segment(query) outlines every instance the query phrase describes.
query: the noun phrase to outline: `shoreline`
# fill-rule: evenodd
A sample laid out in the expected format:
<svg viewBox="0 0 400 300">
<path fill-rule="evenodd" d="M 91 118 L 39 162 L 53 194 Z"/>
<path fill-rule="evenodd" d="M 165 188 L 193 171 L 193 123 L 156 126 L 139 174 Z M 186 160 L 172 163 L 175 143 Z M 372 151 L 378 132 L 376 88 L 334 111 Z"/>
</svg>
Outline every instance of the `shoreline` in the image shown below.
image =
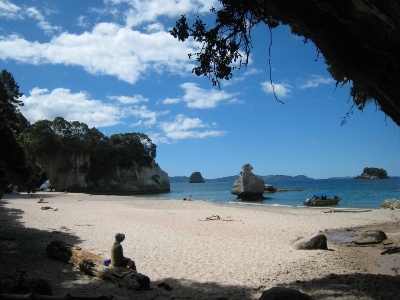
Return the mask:
<svg viewBox="0 0 400 300">
<path fill-rule="evenodd" d="M 286 207 L 222 204 L 205 201 L 162 200 L 155 198 L 95 195 L 52 192 L 38 192 L 33 199 L 26 194 L 6 194 L 0 202 L 0 230 L 1 256 L 8 258 L 2 262 L 1 276 L 23 268 L 31 276 L 51 280 L 55 295 L 63 295 L 67 293 L 83 295 L 114 295 L 114 299 L 124 299 L 127 295 L 138 294 L 140 299 L 196 299 L 224 297 L 228 299 L 258 299 L 263 291 L 275 286 L 294 287 L 316 298 L 323 292 L 317 283 L 322 284 L 325 292 L 335 294 L 334 282 L 368 280 L 391 286 L 396 283 L 396 292 L 400 295 L 399 275 L 392 269 L 395 263 L 382 263 L 395 258 L 400 264 L 400 255 L 379 256 L 381 245 L 366 247 L 348 247 L 344 244 L 329 242 L 330 234 L 356 228 L 370 228 L 383 230 L 394 244 L 400 241 L 400 211 L 375 209 L 368 212 L 344 212 L 323 213 L 331 208 Z M 44 249 L 51 240 L 60 239 L 107 258 L 116 232 L 123 232 L 126 236 L 123 246 L 125 255 L 135 260 L 139 272 L 150 277 L 152 290 L 140 292 L 126 291 L 100 279 L 86 275 L 67 264 L 50 259 Z M 327 234 L 329 251 L 317 250 L 293 250 L 289 243 L 300 236 L 310 236 L 319 233 Z M 341 299 L 370 299 L 371 293 L 385 292 L 364 287 L 360 283 L 347 287 Z M 156 286 L 164 281 L 174 288 L 171 292 Z M 57 210 L 41 210 L 44 205 L 57 208 Z M 41 195 L 48 203 L 35 203 Z M 221 220 L 206 220 L 213 216 L 219 216 Z M 333 282 L 328 292 L 326 281 Z M 23 257 L 17 255 L 23 248 Z"/>
</svg>

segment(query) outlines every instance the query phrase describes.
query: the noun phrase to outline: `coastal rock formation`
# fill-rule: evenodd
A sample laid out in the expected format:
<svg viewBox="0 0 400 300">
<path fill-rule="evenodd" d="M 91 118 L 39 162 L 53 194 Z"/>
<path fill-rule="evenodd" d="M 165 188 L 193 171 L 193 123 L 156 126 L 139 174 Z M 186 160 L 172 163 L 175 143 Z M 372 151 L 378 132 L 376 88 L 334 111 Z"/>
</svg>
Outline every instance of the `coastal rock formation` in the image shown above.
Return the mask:
<svg viewBox="0 0 400 300">
<path fill-rule="evenodd" d="M 269 184 L 265 184 L 264 188 L 264 192 L 275 193 L 277 191 L 276 187 L 273 187 L 275 186 Z"/>
<path fill-rule="evenodd" d="M 389 178 L 387 173 L 384 169 L 374 168 L 364 168 L 364 169 L 361 175 L 356 176 L 354 179 L 387 179 Z"/>
<path fill-rule="evenodd" d="M 384 209 L 400 209 L 400 200 L 392 199 L 387 199 L 381 204 L 379 208 Z"/>
<path fill-rule="evenodd" d="M 310 238 L 302 238 L 298 240 L 293 243 L 293 247 L 298 250 L 316 250 L 320 249 L 322 250 L 326 250 L 328 249 L 327 244 L 327 237 L 323 234 L 319 234 Z"/>
<path fill-rule="evenodd" d="M 388 239 L 386 235 L 383 231 L 379 230 L 368 230 L 364 232 L 363 232 L 357 237 L 354 239 L 353 243 L 358 245 L 369 244 L 376 244 L 380 243 L 386 239 Z"/>
<path fill-rule="evenodd" d="M 189 179 L 189 183 L 204 183 L 204 180 L 200 172 L 193 172 L 190 177 Z"/>
<path fill-rule="evenodd" d="M 264 192 L 264 180 L 258 177 L 252 173 L 253 167 L 249 164 L 247 164 L 242 167 L 243 171 L 242 171 L 240 176 L 234 183 L 231 190 L 231 194 L 237 195 L 238 199 L 247 200 L 259 200 L 264 198 L 263 194 Z"/>
<path fill-rule="evenodd" d="M 157 193 L 170 191 L 170 185 L 168 175 L 153 161 L 149 166 L 139 167 L 136 165 L 131 168 L 123 168 L 119 166 L 115 166 L 108 174 L 104 174 L 97 182 L 91 182 L 88 175 L 90 171 L 90 156 L 69 157 L 57 156 L 57 157 L 41 159 L 40 164 L 47 177 L 56 191 L 63 191 L 92 193 L 103 194 L 124 194 Z"/>
</svg>

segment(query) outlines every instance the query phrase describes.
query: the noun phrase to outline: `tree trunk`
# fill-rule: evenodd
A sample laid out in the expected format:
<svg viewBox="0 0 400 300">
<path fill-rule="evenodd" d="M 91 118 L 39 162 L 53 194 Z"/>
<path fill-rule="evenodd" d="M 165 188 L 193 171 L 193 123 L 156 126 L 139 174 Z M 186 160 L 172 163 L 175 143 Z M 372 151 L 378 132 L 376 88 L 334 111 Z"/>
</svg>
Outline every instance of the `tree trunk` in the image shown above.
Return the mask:
<svg viewBox="0 0 400 300">
<path fill-rule="evenodd" d="M 53 241 L 45 248 L 49 255 L 56 259 L 68 262 L 87 274 L 93 275 L 102 279 L 106 279 L 119 286 L 122 287 L 135 290 L 140 290 L 149 289 L 150 278 L 131 269 L 123 267 L 104 266 L 103 262 L 104 258 L 99 255 L 94 254 L 77 246 L 66 243 L 62 241 Z"/>
</svg>

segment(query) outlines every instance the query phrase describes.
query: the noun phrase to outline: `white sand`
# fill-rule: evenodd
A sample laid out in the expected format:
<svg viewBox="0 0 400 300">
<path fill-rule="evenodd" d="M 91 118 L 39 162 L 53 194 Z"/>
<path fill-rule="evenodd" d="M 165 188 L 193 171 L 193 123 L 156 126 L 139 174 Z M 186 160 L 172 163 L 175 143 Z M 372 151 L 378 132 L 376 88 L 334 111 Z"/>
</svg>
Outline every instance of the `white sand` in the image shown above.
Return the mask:
<svg viewBox="0 0 400 300">
<path fill-rule="evenodd" d="M 376 289 L 366 290 L 365 280 L 387 282 L 391 287 L 397 283 L 399 290 L 394 294 L 400 295 L 400 277 L 392 267 L 399 267 L 400 255 L 380 256 L 383 246 L 358 248 L 327 242 L 331 251 L 316 250 L 312 251 L 294 250 L 290 243 L 298 237 L 312 235 L 321 232 L 329 235 L 328 231 L 363 226 L 385 230 L 390 240 L 398 246 L 400 211 L 375 209 L 369 212 L 351 213 L 325 213 L 329 208 L 292 208 L 264 207 L 249 205 L 220 205 L 202 201 L 160 200 L 138 197 L 100 196 L 81 194 L 43 192 L 30 199 L 27 194 L 7 195 L 0 201 L 1 275 L 6 275 L 18 270 L 26 270 L 28 275 L 50 280 L 56 295 L 114 295 L 114 299 L 208 299 L 258 299 L 263 291 L 275 286 L 291 286 L 319 299 L 374 299 Z M 129 291 L 99 279 L 85 275 L 68 264 L 50 259 L 45 250 L 47 244 L 53 240 L 61 239 L 107 258 L 116 233 L 126 234 L 126 240 L 122 243 L 125 255 L 135 260 L 139 272 L 151 278 L 151 290 L 142 292 Z M 161 282 L 167 282 L 174 290 L 168 291 L 156 286 Z M 42 206 L 58 207 L 56 211 L 40 210 Z M 40 204 L 36 202 L 41 194 L 49 203 Z M 223 220 L 205 220 L 216 214 Z M 384 269 L 379 267 L 383 260 L 387 261 Z"/>
</svg>

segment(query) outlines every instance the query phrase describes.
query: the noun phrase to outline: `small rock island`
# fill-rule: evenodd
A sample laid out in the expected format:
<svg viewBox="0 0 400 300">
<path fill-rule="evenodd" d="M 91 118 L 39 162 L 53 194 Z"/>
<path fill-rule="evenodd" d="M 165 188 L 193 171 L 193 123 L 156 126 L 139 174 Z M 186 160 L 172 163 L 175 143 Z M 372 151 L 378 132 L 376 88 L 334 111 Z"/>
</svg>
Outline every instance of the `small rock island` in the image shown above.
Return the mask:
<svg viewBox="0 0 400 300">
<path fill-rule="evenodd" d="M 204 183 L 204 180 L 200 172 L 193 172 L 190 177 L 189 179 L 189 183 Z"/>
<path fill-rule="evenodd" d="M 355 177 L 353 178 L 356 179 L 387 179 L 389 178 L 387 173 L 386 170 L 372 167 L 373 168 L 364 168 L 362 174 Z"/>
</svg>

